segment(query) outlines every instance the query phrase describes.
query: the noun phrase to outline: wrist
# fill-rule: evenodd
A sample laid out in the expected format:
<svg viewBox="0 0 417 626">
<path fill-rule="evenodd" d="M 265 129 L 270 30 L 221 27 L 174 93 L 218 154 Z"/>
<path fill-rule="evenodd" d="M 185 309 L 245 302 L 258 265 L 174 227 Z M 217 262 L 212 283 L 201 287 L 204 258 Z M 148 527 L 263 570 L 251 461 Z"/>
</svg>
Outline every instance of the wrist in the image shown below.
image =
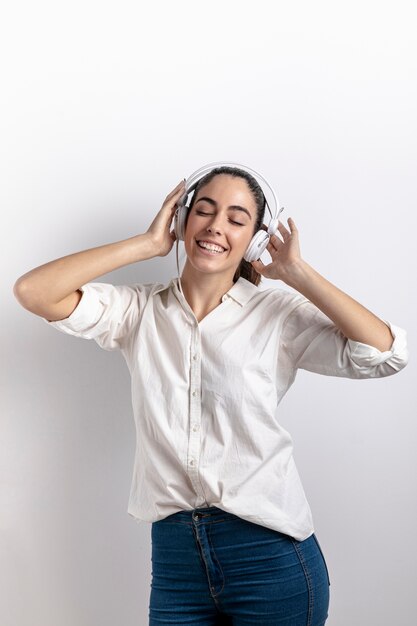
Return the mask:
<svg viewBox="0 0 417 626">
<path fill-rule="evenodd" d="M 158 250 L 154 241 L 149 233 L 144 233 L 133 236 L 130 240 L 133 246 L 134 262 L 137 262 L 150 259 L 158 255 Z"/>
<path fill-rule="evenodd" d="M 167 254 L 167 250 L 163 243 L 149 231 L 148 231 L 143 234 L 138 236 L 142 239 L 142 244 L 148 252 L 148 258 L 151 258 L 160 256 L 164 256 Z"/>
<path fill-rule="evenodd" d="M 299 259 L 286 266 L 285 270 L 283 271 L 282 280 L 289 286 L 299 291 L 303 286 L 309 279 L 309 274 L 311 274 L 312 269 L 310 265 L 302 259 Z"/>
</svg>

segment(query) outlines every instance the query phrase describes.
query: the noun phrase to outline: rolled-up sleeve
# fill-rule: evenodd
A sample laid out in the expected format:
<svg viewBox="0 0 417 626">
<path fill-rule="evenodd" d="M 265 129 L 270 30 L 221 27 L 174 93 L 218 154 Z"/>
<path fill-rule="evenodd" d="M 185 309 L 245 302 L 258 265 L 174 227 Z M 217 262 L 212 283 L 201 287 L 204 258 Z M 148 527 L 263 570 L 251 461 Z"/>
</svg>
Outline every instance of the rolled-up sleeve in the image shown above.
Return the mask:
<svg viewBox="0 0 417 626">
<path fill-rule="evenodd" d="M 284 322 L 280 342 L 282 356 L 286 364 L 294 369 L 302 369 L 326 375 L 353 378 L 375 378 L 389 376 L 398 372 L 406 366 L 408 362 L 407 335 L 405 330 L 385 320 L 381 320 L 390 328 L 393 338 L 392 345 L 388 351 L 381 351 L 375 347 L 347 338 L 321 310 L 308 300 L 303 298 L 296 303 Z"/>
<path fill-rule="evenodd" d="M 391 367 L 397 372 L 404 368 L 408 361 L 407 335 L 405 330 L 397 326 L 386 320 L 382 320 L 389 327 L 394 338 L 391 346 L 388 351 L 381 351 L 375 347 L 350 339 L 348 339 L 351 360 L 359 367 L 364 368 L 373 368 L 381 364 L 385 363 Z"/>
<path fill-rule="evenodd" d="M 126 285 L 117 286 L 107 283 L 100 283 L 96 282 L 86 284 L 81 287 L 82 295 L 78 304 L 72 313 L 65 319 L 53 321 L 42 318 L 49 325 L 67 334 L 88 339 L 94 339 L 104 350 L 115 350 L 124 348 L 133 330 L 137 324 L 146 303 L 147 295 L 149 291 L 148 284 Z"/>
</svg>

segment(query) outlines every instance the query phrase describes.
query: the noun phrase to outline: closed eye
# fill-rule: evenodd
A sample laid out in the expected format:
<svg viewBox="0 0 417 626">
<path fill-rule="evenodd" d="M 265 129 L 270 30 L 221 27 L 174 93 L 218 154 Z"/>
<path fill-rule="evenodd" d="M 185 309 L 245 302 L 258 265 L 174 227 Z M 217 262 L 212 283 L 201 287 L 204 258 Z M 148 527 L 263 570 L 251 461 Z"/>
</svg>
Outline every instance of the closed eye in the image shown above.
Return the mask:
<svg viewBox="0 0 417 626">
<path fill-rule="evenodd" d="M 203 211 L 196 210 L 196 214 L 201 215 L 211 215 L 213 214 L 202 212 Z M 237 225 L 242 226 L 244 226 L 244 224 L 240 223 L 230 219 L 230 222 Z"/>
</svg>

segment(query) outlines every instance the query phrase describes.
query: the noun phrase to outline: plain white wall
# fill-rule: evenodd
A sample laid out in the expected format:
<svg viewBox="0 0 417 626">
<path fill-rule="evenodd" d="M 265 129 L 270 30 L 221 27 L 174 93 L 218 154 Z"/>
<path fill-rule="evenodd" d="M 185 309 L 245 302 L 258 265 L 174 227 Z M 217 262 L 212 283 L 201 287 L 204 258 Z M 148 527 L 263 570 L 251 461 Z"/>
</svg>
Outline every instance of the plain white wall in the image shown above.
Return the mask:
<svg viewBox="0 0 417 626">
<path fill-rule="evenodd" d="M 236 2 L 109 2 L 85 0 L 70 3 L 15 1 L 2 8 L 0 17 L 1 101 L 2 324 L 0 470 L 0 566 L 1 622 L 6 626 L 102 626 L 147 624 L 150 583 L 150 525 L 136 523 L 127 513 L 135 441 L 129 374 L 121 354 L 102 351 L 96 344 L 61 334 L 19 306 L 11 291 L 17 277 L 36 266 L 69 253 L 130 237 L 147 229 L 170 189 L 200 166 L 211 161 L 233 160 L 256 168 L 272 183 L 285 210 L 281 218 L 293 217 L 299 229 L 302 257 L 325 277 L 381 317 L 408 330 L 410 362 L 403 372 L 385 379 L 354 381 L 301 372 L 281 405 L 281 422 L 293 435 L 296 459 L 331 575 L 330 626 L 414 626 L 416 560 L 415 417 L 416 119 L 416 44 L 412 2 Z M 170 255 L 123 268 L 99 279 L 114 283 L 165 281 L 177 274 L 174 248 Z M 282 282 L 269 280 L 262 284 L 286 288 Z"/>
</svg>

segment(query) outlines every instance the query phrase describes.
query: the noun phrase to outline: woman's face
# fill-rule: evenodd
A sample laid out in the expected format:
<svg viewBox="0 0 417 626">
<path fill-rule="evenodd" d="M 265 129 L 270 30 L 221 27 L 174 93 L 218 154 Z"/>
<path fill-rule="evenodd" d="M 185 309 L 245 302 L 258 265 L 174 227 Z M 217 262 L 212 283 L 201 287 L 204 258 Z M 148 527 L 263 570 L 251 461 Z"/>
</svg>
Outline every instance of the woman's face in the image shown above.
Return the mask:
<svg viewBox="0 0 417 626">
<path fill-rule="evenodd" d="M 184 244 L 188 259 L 194 268 L 206 272 L 220 272 L 229 271 L 233 275 L 239 265 L 252 237 L 256 221 L 256 203 L 245 179 L 224 174 L 219 174 L 199 190 L 189 214 L 185 231 Z M 198 242 L 210 241 L 221 246 L 222 251 L 218 252 L 200 247 Z"/>
</svg>

